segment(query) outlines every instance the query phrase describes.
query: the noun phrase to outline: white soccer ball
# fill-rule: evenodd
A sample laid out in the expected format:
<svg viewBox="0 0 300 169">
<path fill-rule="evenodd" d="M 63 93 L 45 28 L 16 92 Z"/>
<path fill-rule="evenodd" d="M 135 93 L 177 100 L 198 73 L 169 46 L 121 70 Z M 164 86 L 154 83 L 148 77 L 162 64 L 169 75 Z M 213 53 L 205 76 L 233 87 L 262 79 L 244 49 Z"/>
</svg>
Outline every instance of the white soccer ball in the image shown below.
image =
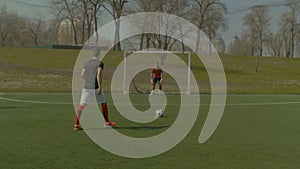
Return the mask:
<svg viewBox="0 0 300 169">
<path fill-rule="evenodd" d="M 160 118 L 164 116 L 164 111 L 162 109 L 158 109 L 155 111 L 156 117 L 156 118 Z"/>
</svg>

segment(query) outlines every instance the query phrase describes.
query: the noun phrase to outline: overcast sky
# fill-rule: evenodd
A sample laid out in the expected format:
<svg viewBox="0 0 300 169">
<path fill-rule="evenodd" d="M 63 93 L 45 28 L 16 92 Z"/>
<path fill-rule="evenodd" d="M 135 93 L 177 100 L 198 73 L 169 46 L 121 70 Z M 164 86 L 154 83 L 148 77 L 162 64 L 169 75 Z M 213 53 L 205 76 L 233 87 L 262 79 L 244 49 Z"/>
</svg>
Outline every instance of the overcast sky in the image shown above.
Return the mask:
<svg viewBox="0 0 300 169">
<path fill-rule="evenodd" d="M 227 47 L 230 43 L 234 35 L 239 35 L 243 28 L 243 24 L 242 17 L 250 10 L 243 10 L 255 5 L 268 4 L 272 4 L 277 3 L 286 2 L 286 0 L 222 0 L 226 3 L 229 13 L 227 16 L 228 29 L 224 32 L 220 34 L 225 41 Z M 41 15 L 44 17 L 49 18 L 51 17 L 51 13 L 49 8 L 43 6 L 49 5 L 49 0 L 0 0 L 0 4 L 6 4 L 9 10 L 16 11 L 21 15 L 26 16 L 32 17 L 37 16 L 37 14 Z M 271 10 L 272 22 L 271 26 L 273 30 L 277 30 L 278 26 L 278 22 L 281 14 L 288 9 L 285 7 L 272 7 Z M 110 20 L 102 21 L 102 25 Z M 34 6 L 29 4 L 35 4 Z"/>
</svg>

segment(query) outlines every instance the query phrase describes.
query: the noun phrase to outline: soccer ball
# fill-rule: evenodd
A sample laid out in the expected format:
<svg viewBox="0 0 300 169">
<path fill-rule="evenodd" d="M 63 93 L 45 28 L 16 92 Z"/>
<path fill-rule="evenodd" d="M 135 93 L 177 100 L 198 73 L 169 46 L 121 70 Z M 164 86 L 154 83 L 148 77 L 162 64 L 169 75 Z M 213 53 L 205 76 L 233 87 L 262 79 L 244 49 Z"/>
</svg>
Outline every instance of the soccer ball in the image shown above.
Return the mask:
<svg viewBox="0 0 300 169">
<path fill-rule="evenodd" d="M 154 117 L 159 118 L 164 117 L 164 111 L 161 109 L 157 109 L 155 112 L 156 116 Z"/>
</svg>

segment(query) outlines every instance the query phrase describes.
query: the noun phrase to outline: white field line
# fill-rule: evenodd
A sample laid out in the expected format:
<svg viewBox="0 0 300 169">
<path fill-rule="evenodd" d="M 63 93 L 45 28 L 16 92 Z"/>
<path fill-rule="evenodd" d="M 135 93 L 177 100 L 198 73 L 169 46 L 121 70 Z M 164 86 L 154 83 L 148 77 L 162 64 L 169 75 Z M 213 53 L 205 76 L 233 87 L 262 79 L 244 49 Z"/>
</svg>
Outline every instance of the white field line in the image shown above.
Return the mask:
<svg viewBox="0 0 300 169">
<path fill-rule="evenodd" d="M 40 101 L 28 100 L 12 99 L 8 98 L 0 97 L 0 100 L 10 101 L 14 102 L 29 103 L 44 104 L 60 105 L 72 105 L 72 103 L 55 102 L 50 102 Z"/>
<path fill-rule="evenodd" d="M 233 97 L 231 96 L 238 97 L 284 97 L 282 96 L 289 97 L 300 97 L 300 94 L 280 94 L 227 94 L 227 96 Z M 0 96 L 7 95 L 25 95 L 23 94 L 30 95 L 38 95 L 36 96 L 43 95 L 60 96 L 70 96 L 73 94 L 71 93 L 45 93 L 27 92 L 2 92 L 1 91 Z M 189 96 L 211 96 L 211 94 L 192 94 Z M 180 96 L 180 93 L 165 93 L 169 96 Z M 129 95 L 146 95 L 144 94 L 138 94 L 133 93 Z M 119 94 L 114 94 L 117 95 L 125 95 L 121 93 Z M 110 95 L 112 94 L 106 93 L 106 95 Z M 182 95 L 186 96 L 185 94 Z"/>
<path fill-rule="evenodd" d="M 73 94 L 71 93 L 45 93 L 47 92 L 43 93 L 27 92 L 0 92 L 0 94 L 1 96 L 6 95 L 34 95 L 38 96 L 43 95 L 60 96 L 68 96 Z"/>
<path fill-rule="evenodd" d="M 27 100 L 15 99 L 0 97 L 0 100 L 10 101 L 14 102 L 29 103 L 43 104 L 56 105 L 73 105 L 73 103 L 55 102 L 38 101 L 34 100 Z M 272 105 L 287 105 L 296 104 L 300 104 L 300 102 L 275 102 L 271 103 L 229 103 L 225 105 L 228 106 L 255 106 Z M 113 103 L 111 102 L 107 104 L 118 105 L 129 105 L 126 103 Z M 132 104 L 138 106 L 148 105 L 150 104 Z M 199 104 L 205 106 L 209 106 L 212 104 Z M 179 104 L 166 104 L 169 105 L 174 106 Z M 223 104 L 213 104 L 216 106 L 220 106 Z M 151 104 L 154 105 L 164 105 L 162 104 Z M 190 105 L 196 105 L 194 104 L 187 104 Z"/>
</svg>

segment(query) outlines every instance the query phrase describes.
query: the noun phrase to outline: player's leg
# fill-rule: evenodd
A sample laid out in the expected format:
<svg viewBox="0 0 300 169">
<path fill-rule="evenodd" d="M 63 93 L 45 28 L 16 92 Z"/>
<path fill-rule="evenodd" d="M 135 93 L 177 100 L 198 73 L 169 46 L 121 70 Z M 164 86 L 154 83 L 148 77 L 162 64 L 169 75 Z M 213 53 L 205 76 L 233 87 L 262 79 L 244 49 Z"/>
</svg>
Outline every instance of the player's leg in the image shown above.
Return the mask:
<svg viewBox="0 0 300 169">
<path fill-rule="evenodd" d="M 163 80 L 164 79 L 159 79 L 159 89 L 162 90 Z"/>
<path fill-rule="evenodd" d="M 112 121 L 109 120 L 108 109 L 107 103 L 104 91 L 102 90 L 100 95 L 96 97 L 98 103 L 101 104 L 102 112 L 103 116 L 105 120 L 105 127 L 107 127 L 112 126 L 112 127 L 116 125 L 116 123 Z"/>
<path fill-rule="evenodd" d="M 157 82 L 155 78 L 153 78 L 152 80 L 151 78 L 152 90 L 150 94 L 151 95 L 155 94 L 154 93 L 155 87 Z"/>
<path fill-rule="evenodd" d="M 152 90 L 154 91 L 157 83 L 157 79 L 155 77 L 153 80 L 153 85 Z"/>
<path fill-rule="evenodd" d="M 83 129 L 80 124 L 80 119 L 82 112 L 84 108 L 84 105 L 79 105 L 77 109 L 76 114 L 74 128 L 75 131 L 82 130 Z"/>
<path fill-rule="evenodd" d="M 80 103 L 81 104 L 77 107 L 75 119 L 74 129 L 75 131 L 80 130 L 82 130 L 82 128 L 80 124 L 80 118 L 84 108 L 88 103 L 91 97 L 91 93 L 86 89 L 83 89 L 82 92 Z"/>
<path fill-rule="evenodd" d="M 77 108 L 76 115 L 75 124 L 79 125 L 78 124 L 80 123 L 79 120 L 81 116 L 83 110 L 85 106 L 86 105 L 80 104 Z"/>
</svg>

